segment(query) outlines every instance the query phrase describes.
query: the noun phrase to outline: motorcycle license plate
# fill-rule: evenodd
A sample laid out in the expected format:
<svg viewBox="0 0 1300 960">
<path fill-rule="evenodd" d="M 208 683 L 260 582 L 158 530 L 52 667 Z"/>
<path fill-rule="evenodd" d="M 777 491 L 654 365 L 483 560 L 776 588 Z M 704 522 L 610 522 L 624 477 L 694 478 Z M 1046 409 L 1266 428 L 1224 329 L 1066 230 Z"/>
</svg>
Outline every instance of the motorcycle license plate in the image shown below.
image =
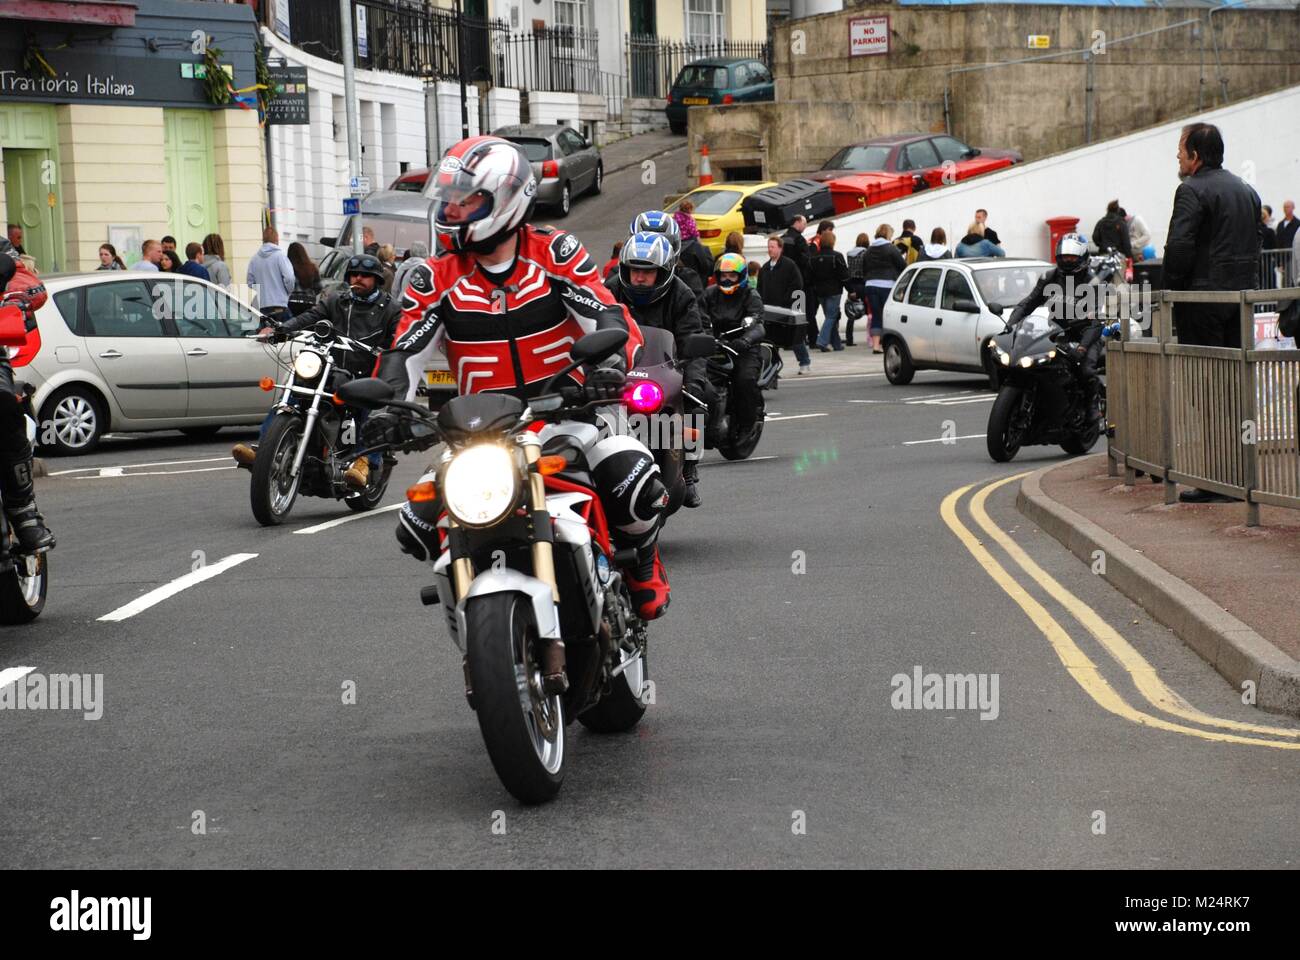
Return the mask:
<svg viewBox="0 0 1300 960">
<path fill-rule="evenodd" d="M 686 105 L 707 105 L 709 102 L 708 98 L 702 97 L 685 97 L 682 102 Z"/>
<path fill-rule="evenodd" d="M 449 370 L 431 370 L 426 372 L 426 381 L 429 385 L 438 386 L 455 386 L 455 381 Z"/>
</svg>

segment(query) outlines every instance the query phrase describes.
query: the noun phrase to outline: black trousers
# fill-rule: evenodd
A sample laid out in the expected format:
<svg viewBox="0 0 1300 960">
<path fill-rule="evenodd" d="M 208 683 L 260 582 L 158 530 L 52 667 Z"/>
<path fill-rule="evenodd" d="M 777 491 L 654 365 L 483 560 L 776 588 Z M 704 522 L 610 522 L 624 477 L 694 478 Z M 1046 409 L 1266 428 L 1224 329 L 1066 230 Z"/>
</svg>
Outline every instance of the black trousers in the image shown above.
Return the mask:
<svg viewBox="0 0 1300 960">
<path fill-rule="evenodd" d="M 25 506 L 35 497 L 32 476 L 32 448 L 27 436 L 26 422 L 19 392 L 16 387 L 13 369 L 7 360 L 0 360 L 0 492 L 5 507 L 11 508 Z"/>
<path fill-rule="evenodd" d="M 1177 304 L 1174 310 L 1175 329 L 1180 344 L 1241 348 L 1241 333 L 1237 307 L 1233 305 L 1207 304 Z"/>
<path fill-rule="evenodd" d="M 742 429 L 747 429 L 754 424 L 762 405 L 762 396 L 757 381 L 760 370 L 760 360 L 758 348 L 751 346 L 735 359 L 732 380 L 737 401 L 737 409 L 733 412 L 738 426 Z"/>
</svg>

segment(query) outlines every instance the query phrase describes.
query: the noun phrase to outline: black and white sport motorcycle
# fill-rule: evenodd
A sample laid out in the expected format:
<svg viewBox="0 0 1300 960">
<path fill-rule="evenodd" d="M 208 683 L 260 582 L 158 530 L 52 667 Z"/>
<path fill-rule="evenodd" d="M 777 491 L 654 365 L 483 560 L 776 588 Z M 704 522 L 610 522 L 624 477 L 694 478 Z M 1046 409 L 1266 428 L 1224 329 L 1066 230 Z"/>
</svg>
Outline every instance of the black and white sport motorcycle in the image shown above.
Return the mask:
<svg viewBox="0 0 1300 960">
<path fill-rule="evenodd" d="M 575 717 L 595 733 L 632 729 L 644 715 L 647 684 L 647 632 L 619 570 L 633 559 L 615 551 L 601 505 L 584 467 L 585 455 L 601 437 L 595 413 L 615 400 L 592 399 L 586 387 L 558 386 L 569 372 L 613 355 L 626 344 L 627 331 L 607 330 L 582 336 L 571 348 L 572 363 L 553 377 L 542 394 L 527 403 L 506 393 L 483 393 L 454 397 L 435 414 L 420 404 L 394 400 L 391 386 L 378 379 L 355 380 L 339 390 L 344 401 L 400 418 L 400 438 L 383 441 L 390 447 L 410 451 L 446 443 L 434 466 L 408 489 L 398 537 L 405 551 L 432 565 L 433 584 L 420 592 L 425 605 L 439 605 L 463 664 L 466 698 L 476 714 L 488 755 L 502 784 L 524 804 L 550 801 L 561 787 L 568 757 L 566 727 Z"/>
<path fill-rule="evenodd" d="M 286 339 L 296 350 L 286 367 L 286 382 L 278 384 L 266 377 L 262 383 L 263 390 L 281 390 L 270 425 L 260 442 L 251 469 L 250 499 L 253 515 L 264 527 L 284 523 L 300 495 L 342 500 L 354 512 L 373 510 L 383 499 L 395 458 L 385 455 L 381 469 L 371 471 L 366 489 L 356 492 L 345 483 L 343 475 L 354 458 L 359 429 L 352 413 L 335 399 L 340 386 L 352 379 L 350 373 L 337 365 L 335 354 L 350 351 L 378 357 L 378 350 L 335 332 L 329 320 L 322 320 L 313 327 Z"/>
</svg>

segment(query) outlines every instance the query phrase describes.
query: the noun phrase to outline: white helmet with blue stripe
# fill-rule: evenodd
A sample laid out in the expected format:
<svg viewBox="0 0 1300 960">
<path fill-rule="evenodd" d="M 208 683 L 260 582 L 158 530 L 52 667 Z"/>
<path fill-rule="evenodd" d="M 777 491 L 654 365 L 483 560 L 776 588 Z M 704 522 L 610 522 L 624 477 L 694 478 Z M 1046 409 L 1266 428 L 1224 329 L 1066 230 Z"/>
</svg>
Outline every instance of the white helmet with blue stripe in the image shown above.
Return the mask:
<svg viewBox="0 0 1300 960">
<path fill-rule="evenodd" d="M 672 248 L 674 256 L 680 254 L 681 242 L 680 228 L 675 218 L 669 213 L 659 210 L 652 210 L 639 213 L 632 221 L 629 228 L 629 234 L 648 233 L 658 233 L 667 237 Z"/>
</svg>

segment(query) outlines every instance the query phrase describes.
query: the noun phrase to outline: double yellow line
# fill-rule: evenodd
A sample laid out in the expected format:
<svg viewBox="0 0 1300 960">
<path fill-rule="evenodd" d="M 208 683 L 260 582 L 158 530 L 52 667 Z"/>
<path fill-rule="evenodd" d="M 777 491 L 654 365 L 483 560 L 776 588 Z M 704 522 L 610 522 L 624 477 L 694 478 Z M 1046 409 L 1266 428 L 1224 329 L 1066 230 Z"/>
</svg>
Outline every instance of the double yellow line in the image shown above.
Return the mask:
<svg viewBox="0 0 1300 960">
<path fill-rule="evenodd" d="M 1069 674 L 1099 706 L 1131 722 L 1212 741 L 1300 750 L 1300 743 L 1241 735 L 1250 734 L 1299 739 L 1300 730 L 1241 722 L 1212 716 L 1197 710 L 1164 683 L 1150 663 L 1091 608 L 1036 564 L 988 515 L 984 506 L 990 494 L 1007 484 L 1024 478 L 1025 472 L 987 484 L 970 499 L 969 510 L 976 523 L 998 544 L 1024 573 L 1067 610 L 1125 670 L 1144 699 L 1164 714 L 1219 730 L 1206 730 L 1181 724 L 1135 708 L 1124 699 L 1054 617 L 1002 566 L 958 517 L 957 507 L 961 499 L 978 484 L 965 485 L 947 496 L 940 507 L 943 520 L 999 587 L 1013 599 L 1046 637 Z"/>
</svg>

